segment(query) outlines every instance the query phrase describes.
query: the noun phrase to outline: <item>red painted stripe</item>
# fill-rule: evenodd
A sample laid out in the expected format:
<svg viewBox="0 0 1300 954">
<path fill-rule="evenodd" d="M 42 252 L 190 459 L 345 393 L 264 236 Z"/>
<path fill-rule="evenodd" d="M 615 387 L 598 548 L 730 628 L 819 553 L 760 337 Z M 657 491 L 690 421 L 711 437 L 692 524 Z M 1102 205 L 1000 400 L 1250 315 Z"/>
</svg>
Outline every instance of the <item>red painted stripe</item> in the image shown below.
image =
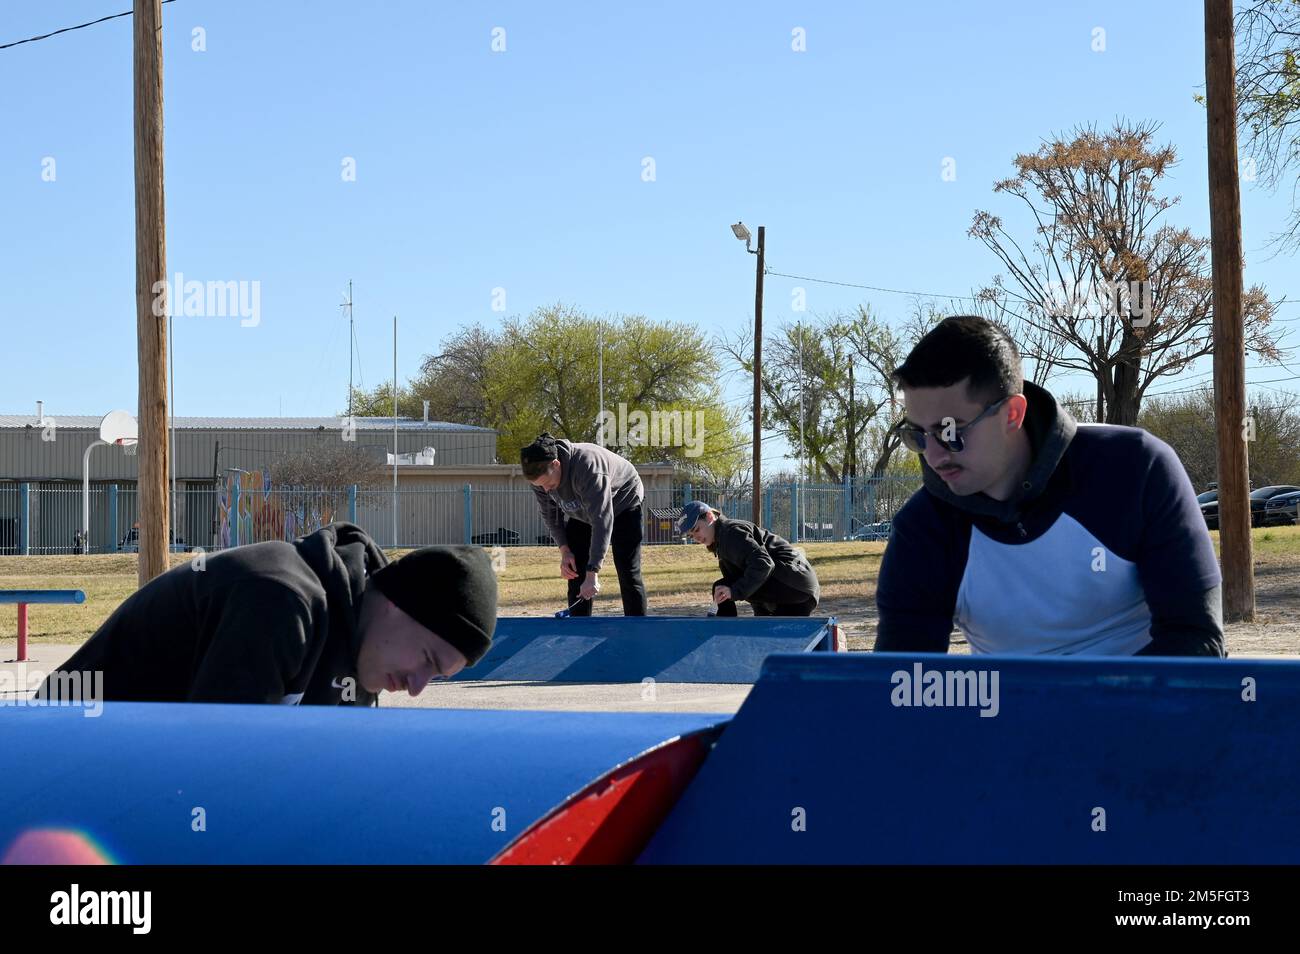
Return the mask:
<svg viewBox="0 0 1300 954">
<path fill-rule="evenodd" d="M 528 828 L 488 863 L 497 865 L 628 864 L 634 862 L 702 764 L 722 728 L 716 727 L 672 740 L 641 755 L 601 777 Z"/>
</svg>

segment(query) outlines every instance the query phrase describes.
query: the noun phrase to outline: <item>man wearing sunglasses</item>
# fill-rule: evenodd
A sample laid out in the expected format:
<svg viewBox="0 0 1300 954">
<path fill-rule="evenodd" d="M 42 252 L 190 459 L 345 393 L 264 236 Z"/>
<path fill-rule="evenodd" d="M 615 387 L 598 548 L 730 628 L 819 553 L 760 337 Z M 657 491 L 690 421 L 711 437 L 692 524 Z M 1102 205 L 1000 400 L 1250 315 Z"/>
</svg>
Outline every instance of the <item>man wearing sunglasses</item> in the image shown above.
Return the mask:
<svg viewBox="0 0 1300 954">
<path fill-rule="evenodd" d="M 1046 390 L 1022 379 L 1020 355 L 1011 339 L 995 325 L 975 316 L 946 318 L 922 339 L 894 375 L 904 398 L 905 418 L 896 426 L 903 445 L 920 456 L 924 484 L 897 513 L 878 579 L 876 651 L 947 652 L 954 622 L 975 653 L 1119 655 L 1224 655 L 1219 568 L 1189 479 L 1172 448 L 1143 430 L 1131 427 L 1077 424 Z"/>
</svg>

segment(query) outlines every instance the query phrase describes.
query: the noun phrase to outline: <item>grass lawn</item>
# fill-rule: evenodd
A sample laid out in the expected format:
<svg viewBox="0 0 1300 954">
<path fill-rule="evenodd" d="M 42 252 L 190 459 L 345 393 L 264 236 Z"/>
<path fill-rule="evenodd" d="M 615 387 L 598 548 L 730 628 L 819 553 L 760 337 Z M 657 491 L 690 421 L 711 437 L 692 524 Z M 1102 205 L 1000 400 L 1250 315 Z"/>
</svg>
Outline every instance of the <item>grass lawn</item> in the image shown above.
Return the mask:
<svg viewBox="0 0 1300 954">
<path fill-rule="evenodd" d="M 88 637 L 137 586 L 136 554 L 111 555 L 0 557 L 0 589 L 81 589 L 87 594 L 85 603 L 73 605 L 34 605 L 29 608 L 29 639 L 72 643 Z M 717 560 L 699 545 L 649 546 L 643 550 L 643 574 L 650 597 L 652 612 L 667 612 L 666 607 L 691 605 L 703 612 L 711 583 L 718 577 Z M 549 614 L 564 607 L 565 582 L 560 578 L 558 549 L 551 547 L 504 548 L 505 566 L 499 575 L 500 603 L 506 614 Z M 873 588 L 884 543 L 808 543 L 805 549 L 816 566 L 825 596 L 864 595 L 864 580 Z M 620 613 L 613 563 L 607 560 L 597 612 Z M 0 605 L 0 640 L 16 637 L 16 611 L 10 605 Z M 172 566 L 187 562 L 187 555 L 172 554 Z M 390 558 L 408 551 L 387 551 Z"/>
<path fill-rule="evenodd" d="M 0 589 L 82 589 L 87 602 L 77 605 L 37 605 L 29 608 L 31 639 L 73 643 L 87 638 L 136 587 L 136 555 L 113 555 L 0 557 Z M 653 612 L 704 611 L 711 582 L 718 577 L 717 561 L 702 547 L 691 545 L 647 546 L 643 551 L 643 572 Z M 499 577 L 501 607 L 507 615 L 542 615 L 564 607 L 564 583 L 558 574 L 558 550 L 546 547 L 505 548 L 505 566 Z M 806 543 L 805 548 L 819 575 L 824 601 L 865 600 L 872 595 L 885 544 L 860 542 Z M 1300 527 L 1258 528 L 1253 533 L 1256 566 L 1285 565 L 1300 568 Z M 616 578 L 611 562 L 602 577 L 603 589 L 597 613 L 619 613 Z M 10 605 L 0 605 L 0 640 L 16 636 L 16 613 Z M 173 554 L 173 566 L 185 562 L 189 557 Z M 1217 550 L 1219 533 L 1211 532 Z M 390 557 L 407 551 L 390 551 Z"/>
</svg>

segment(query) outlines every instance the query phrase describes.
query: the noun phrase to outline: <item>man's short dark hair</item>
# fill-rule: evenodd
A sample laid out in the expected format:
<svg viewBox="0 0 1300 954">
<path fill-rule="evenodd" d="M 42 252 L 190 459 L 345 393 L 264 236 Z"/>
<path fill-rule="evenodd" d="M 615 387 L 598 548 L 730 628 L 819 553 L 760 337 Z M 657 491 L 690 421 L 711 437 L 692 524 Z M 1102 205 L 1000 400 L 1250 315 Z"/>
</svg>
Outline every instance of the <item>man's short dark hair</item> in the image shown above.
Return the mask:
<svg viewBox="0 0 1300 954">
<path fill-rule="evenodd" d="M 901 389 L 948 387 L 968 378 L 967 393 L 973 401 L 987 403 L 1024 391 L 1021 357 L 1015 344 L 999 326 L 981 317 L 965 315 L 948 317 L 921 338 L 903 363 L 894 370 L 893 376 Z"/>
</svg>

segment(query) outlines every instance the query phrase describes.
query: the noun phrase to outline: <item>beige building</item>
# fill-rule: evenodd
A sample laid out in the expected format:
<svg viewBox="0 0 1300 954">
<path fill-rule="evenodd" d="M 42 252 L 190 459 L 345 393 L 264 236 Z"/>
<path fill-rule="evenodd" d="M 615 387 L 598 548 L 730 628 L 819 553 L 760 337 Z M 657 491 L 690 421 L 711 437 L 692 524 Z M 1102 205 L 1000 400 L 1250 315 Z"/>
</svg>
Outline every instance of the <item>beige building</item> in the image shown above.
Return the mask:
<svg viewBox="0 0 1300 954">
<path fill-rule="evenodd" d="M 423 420 L 382 418 L 246 418 L 178 417 L 174 423 L 173 469 L 176 480 L 173 531 L 178 545 L 211 548 L 263 539 L 293 537 L 331 519 L 348 519 L 354 510 L 350 494 L 266 493 L 266 474 L 279 458 L 349 438 L 391 472 L 396 439 L 397 492 L 388 478 L 379 486 L 357 490 L 354 519 L 384 546 L 471 542 L 531 545 L 551 543 L 530 488 L 516 463 L 497 463 L 497 432 L 487 428 Z M 130 543 L 130 530 L 135 521 L 138 459 L 120 447 L 96 446 L 100 416 L 62 415 L 41 408 L 37 414 L 0 415 L 0 553 L 75 553 L 81 526 L 83 464 L 88 463 L 90 490 L 90 552 L 110 552 Z M 659 527 L 650 525 L 649 509 L 672 507 L 672 467 L 668 463 L 638 466 L 646 489 L 647 536 Z M 235 481 L 240 482 L 240 525 L 235 536 L 229 516 Z"/>
</svg>

